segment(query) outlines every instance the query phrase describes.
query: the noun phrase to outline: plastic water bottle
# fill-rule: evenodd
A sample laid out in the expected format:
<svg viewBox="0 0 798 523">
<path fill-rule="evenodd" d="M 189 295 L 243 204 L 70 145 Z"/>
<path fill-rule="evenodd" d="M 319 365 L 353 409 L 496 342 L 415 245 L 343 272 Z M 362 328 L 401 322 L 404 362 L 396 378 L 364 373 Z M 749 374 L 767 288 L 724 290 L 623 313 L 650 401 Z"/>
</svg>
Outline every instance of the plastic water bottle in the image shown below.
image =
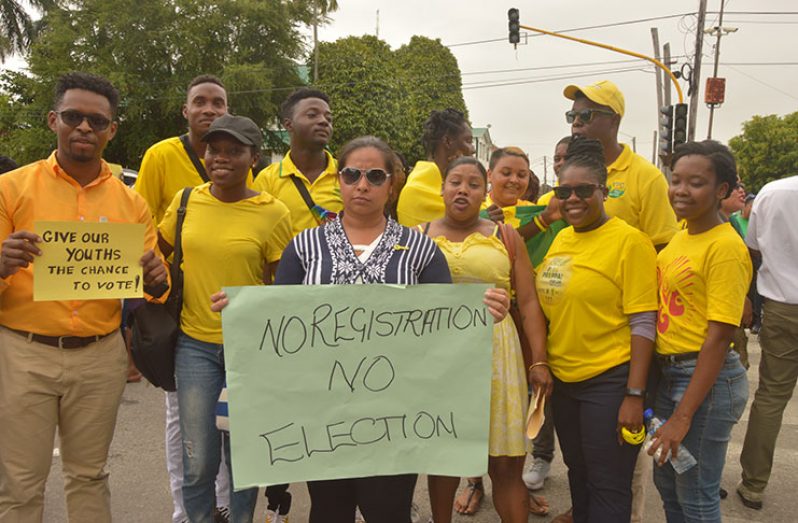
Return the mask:
<svg viewBox="0 0 798 523">
<path fill-rule="evenodd" d="M 682 474 L 697 464 L 696 458 L 681 444 L 678 449 L 677 457 L 673 457 L 668 450 L 668 459 L 677 474 Z M 653 409 L 646 409 L 644 412 L 644 419 L 648 426 L 648 435 L 644 444 L 644 449 L 647 453 L 652 444 L 652 441 L 656 432 L 665 422 L 654 416 Z M 662 452 L 662 447 L 659 447 L 652 458 L 658 462 Z"/>
</svg>

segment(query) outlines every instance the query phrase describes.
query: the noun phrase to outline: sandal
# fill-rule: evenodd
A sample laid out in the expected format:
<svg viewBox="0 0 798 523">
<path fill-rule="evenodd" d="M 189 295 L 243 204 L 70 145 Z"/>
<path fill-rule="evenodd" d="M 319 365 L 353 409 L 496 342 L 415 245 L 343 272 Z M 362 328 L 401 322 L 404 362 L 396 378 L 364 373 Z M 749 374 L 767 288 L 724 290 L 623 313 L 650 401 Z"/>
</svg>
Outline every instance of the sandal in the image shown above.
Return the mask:
<svg viewBox="0 0 798 523">
<path fill-rule="evenodd" d="M 549 511 L 549 506 L 548 502 L 545 497 L 535 495 L 530 493 L 529 498 L 529 512 L 534 515 L 539 516 L 544 516 L 548 515 Z"/>
<path fill-rule="evenodd" d="M 480 508 L 484 495 L 484 486 L 480 477 L 475 480 L 469 479 L 465 488 L 456 499 L 454 505 L 455 510 L 458 514 L 465 515 L 474 515 Z"/>
</svg>

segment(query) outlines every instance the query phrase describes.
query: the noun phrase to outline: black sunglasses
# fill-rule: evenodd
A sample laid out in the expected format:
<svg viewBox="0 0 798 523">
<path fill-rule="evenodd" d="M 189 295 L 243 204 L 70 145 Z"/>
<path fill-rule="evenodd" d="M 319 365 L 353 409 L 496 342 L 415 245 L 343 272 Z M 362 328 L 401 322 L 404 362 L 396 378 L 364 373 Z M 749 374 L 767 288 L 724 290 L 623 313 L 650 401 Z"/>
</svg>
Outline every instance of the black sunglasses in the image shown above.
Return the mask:
<svg viewBox="0 0 798 523">
<path fill-rule="evenodd" d="M 574 186 L 557 186 L 553 188 L 554 193 L 557 198 L 561 200 L 565 200 L 569 198 L 573 192 L 577 197 L 584 200 L 590 197 L 596 189 L 602 187 L 601 185 L 593 184 L 581 184 Z"/>
<path fill-rule="evenodd" d="M 570 110 L 565 113 L 567 123 L 572 124 L 577 117 L 584 123 L 589 123 L 592 121 L 596 114 L 612 115 L 616 114 L 611 111 L 599 109 L 583 109 L 578 111 L 574 110 Z"/>
<path fill-rule="evenodd" d="M 363 170 L 352 167 L 347 167 L 340 170 L 339 173 L 344 183 L 351 185 L 358 183 L 362 176 L 365 175 L 366 179 L 371 186 L 382 186 L 391 175 L 391 174 L 382 169 L 376 168 Z"/>
<path fill-rule="evenodd" d="M 93 114 L 85 114 L 75 110 L 66 110 L 64 111 L 57 111 L 56 113 L 67 126 L 74 127 L 81 125 L 84 120 L 87 120 L 93 131 L 98 132 L 106 130 L 112 122 L 108 119 L 101 115 Z"/>
</svg>

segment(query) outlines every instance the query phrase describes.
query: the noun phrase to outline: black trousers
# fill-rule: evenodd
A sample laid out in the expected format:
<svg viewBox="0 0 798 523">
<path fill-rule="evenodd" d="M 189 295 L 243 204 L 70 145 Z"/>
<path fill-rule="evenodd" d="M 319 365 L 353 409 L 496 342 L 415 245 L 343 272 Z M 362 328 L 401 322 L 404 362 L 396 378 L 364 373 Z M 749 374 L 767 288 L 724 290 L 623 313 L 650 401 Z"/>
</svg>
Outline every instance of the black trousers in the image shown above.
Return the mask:
<svg viewBox="0 0 798 523">
<path fill-rule="evenodd" d="M 631 484 L 639 447 L 624 443 L 619 446 L 617 428 L 618 411 L 624 399 L 630 365 L 624 363 L 586 381 L 570 383 L 554 379 L 552 406 L 556 431 L 568 473 L 575 523 L 628 523 L 631 516 Z"/>
<path fill-rule="evenodd" d="M 411 506 L 418 474 L 400 475 L 318 481 L 311 481 L 307 483 L 311 501 L 311 509 L 309 523 L 350 523 L 354 521 L 355 509 L 358 505 L 367 523 L 409 523 Z"/>
</svg>

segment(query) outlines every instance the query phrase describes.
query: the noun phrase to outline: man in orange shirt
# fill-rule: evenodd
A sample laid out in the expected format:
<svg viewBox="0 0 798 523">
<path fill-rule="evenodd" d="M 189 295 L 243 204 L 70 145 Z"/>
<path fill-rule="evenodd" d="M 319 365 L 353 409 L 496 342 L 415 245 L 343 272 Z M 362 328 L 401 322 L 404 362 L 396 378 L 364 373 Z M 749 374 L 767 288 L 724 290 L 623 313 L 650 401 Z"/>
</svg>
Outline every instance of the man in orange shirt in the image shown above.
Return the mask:
<svg viewBox="0 0 798 523">
<path fill-rule="evenodd" d="M 110 501 L 106 463 L 127 370 L 127 355 L 120 332 L 121 300 L 33 301 L 33 264 L 41 251 L 37 245 L 43 240 L 33 232 L 36 220 L 141 223 L 146 225 L 144 253 L 140 261 L 147 294 L 165 296 L 167 276 L 164 262 L 156 250 L 156 234 L 146 201 L 115 178 L 102 158 L 103 149 L 116 132 L 117 91 L 106 79 L 83 73 L 72 73 L 62 76 L 56 85 L 54 108 L 48 115 L 48 125 L 57 137 L 57 150 L 48 157 L 0 177 L 0 238 L 4 239 L 0 253 L 0 453 L 0 522 L 42 521 L 45 484 L 51 463 L 55 432 L 57 426 L 65 480 L 66 503 L 70 521 L 111 522 Z"/>
</svg>

